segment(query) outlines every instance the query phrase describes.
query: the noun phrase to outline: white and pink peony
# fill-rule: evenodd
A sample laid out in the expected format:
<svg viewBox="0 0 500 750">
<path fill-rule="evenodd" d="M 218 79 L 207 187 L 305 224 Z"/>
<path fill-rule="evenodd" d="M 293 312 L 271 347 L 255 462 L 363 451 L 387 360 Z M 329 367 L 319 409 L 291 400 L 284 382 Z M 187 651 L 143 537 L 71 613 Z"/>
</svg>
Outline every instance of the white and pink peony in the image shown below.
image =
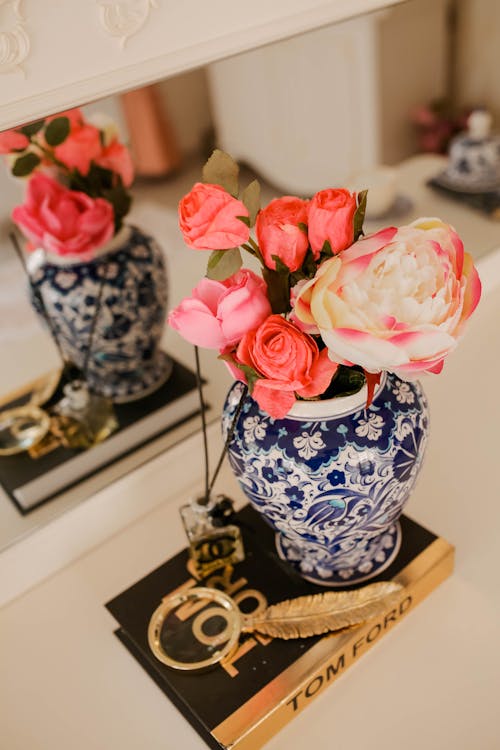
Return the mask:
<svg viewBox="0 0 500 750">
<path fill-rule="evenodd" d="M 445 358 L 454 348 L 467 320 L 477 306 L 481 292 L 480 281 L 470 255 L 464 252 L 463 244 L 454 229 L 436 218 L 420 218 L 411 224 L 398 229 L 391 227 L 359 240 L 340 254 L 327 260 L 319 267 L 315 277 L 301 287 L 295 299 L 294 314 L 305 326 L 317 325 L 332 361 L 346 365 L 360 365 L 368 372 L 392 371 L 407 379 L 424 372 L 440 373 Z"/>
</svg>

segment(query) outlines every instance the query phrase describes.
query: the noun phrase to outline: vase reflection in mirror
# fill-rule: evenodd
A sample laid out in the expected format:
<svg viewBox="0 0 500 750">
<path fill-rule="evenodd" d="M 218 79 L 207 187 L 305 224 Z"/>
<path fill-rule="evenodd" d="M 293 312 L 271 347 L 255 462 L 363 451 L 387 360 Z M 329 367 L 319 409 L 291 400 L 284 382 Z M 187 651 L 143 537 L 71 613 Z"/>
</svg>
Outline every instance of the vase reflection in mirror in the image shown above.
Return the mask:
<svg viewBox="0 0 500 750">
<path fill-rule="evenodd" d="M 170 374 L 172 363 L 160 347 L 167 309 L 167 280 L 164 256 L 155 240 L 136 227 L 126 226 L 106 245 L 97 250 L 93 259 L 87 262 L 65 262 L 65 258 L 51 257 L 42 251 L 34 252 L 28 260 L 32 283 L 42 296 L 46 311 L 52 322 L 60 345 L 67 359 L 82 369 L 86 361 L 85 376 L 91 391 L 119 403 L 134 400 L 150 393 L 162 385 Z M 96 314 L 95 329 L 91 338 L 91 326 Z"/>
<path fill-rule="evenodd" d="M 128 149 L 120 140 L 116 124 L 103 114 L 86 117 L 79 108 L 6 132 L 0 140 L 0 152 L 6 155 L 13 176 L 27 178 L 24 203 L 13 208 L 12 218 L 27 240 L 28 265 L 34 305 L 49 326 L 64 360 L 77 366 L 92 392 L 118 403 L 138 399 L 160 387 L 170 375 L 172 363 L 160 348 L 167 307 L 167 280 L 163 253 L 153 238 L 138 228 L 123 223 L 133 201 L 129 191 L 134 178 L 134 166 Z"/>
</svg>

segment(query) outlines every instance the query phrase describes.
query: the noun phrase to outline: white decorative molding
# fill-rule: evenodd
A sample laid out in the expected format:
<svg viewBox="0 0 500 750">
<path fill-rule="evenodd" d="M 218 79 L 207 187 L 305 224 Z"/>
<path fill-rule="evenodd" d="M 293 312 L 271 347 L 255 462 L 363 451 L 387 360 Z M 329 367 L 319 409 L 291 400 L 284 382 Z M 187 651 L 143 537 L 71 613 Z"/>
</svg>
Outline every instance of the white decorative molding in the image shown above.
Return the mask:
<svg viewBox="0 0 500 750">
<path fill-rule="evenodd" d="M 0 0 L 0 6 L 4 5 L 5 6 L 10 5 L 18 21 L 24 21 L 25 19 L 24 15 L 22 11 L 22 4 L 23 0 Z"/>
<path fill-rule="evenodd" d="M 22 62 L 26 59 L 30 51 L 30 40 L 23 26 L 24 18 L 21 7 L 22 0 L 0 0 L 0 6 L 10 6 L 12 12 L 13 20 L 12 26 L 0 28 L 0 74 L 16 72 L 21 72 L 24 76 L 24 71 L 21 66 Z"/>
<path fill-rule="evenodd" d="M 138 0 L 136 8 L 130 0 L 30 0 L 29 24 L 13 20 L 12 8 L 20 8 L 19 0 L 0 0 L 0 31 L 11 31 L 16 24 L 25 28 L 32 40 L 29 56 L 30 76 L 23 86 L 18 86 L 13 75 L 0 75 L 0 131 L 115 93 L 135 88 L 233 55 L 367 12 L 399 4 L 403 0 L 272 0 L 252 0 L 252 13 L 238 13 L 234 0 L 217 0 L 217 14 L 211 9 L 214 3 L 198 2 L 199 13 L 193 13 L 193 3 L 155 0 L 157 8 L 151 13 L 151 0 Z M 111 54 L 107 40 L 125 39 L 135 32 L 133 65 L 127 55 Z M 66 40 L 64 64 L 58 76 L 54 76 L 53 61 L 62 39 Z M 16 64 L 28 54 L 26 40 L 16 39 Z M 53 20 L 55 6 L 64 6 L 65 12 Z M 136 23 L 124 23 L 127 9 Z M 9 40 L 9 69 L 13 43 Z M 36 30 L 36 45 L 34 45 L 32 28 Z M 80 27 L 85 33 L 75 33 Z"/>
<path fill-rule="evenodd" d="M 158 8 L 158 0 L 97 0 L 99 6 L 100 16 L 100 21 L 103 28 L 110 36 L 119 38 L 120 44 L 123 49 L 128 38 L 138 32 L 144 25 L 149 15 L 151 8 Z"/>
</svg>

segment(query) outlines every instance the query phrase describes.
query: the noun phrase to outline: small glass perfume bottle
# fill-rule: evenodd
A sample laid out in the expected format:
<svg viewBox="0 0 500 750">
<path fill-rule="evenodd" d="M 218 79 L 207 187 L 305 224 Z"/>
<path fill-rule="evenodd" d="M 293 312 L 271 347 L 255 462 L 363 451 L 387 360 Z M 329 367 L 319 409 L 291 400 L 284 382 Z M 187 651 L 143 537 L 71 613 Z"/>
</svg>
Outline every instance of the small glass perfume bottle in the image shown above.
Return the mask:
<svg viewBox="0 0 500 750">
<path fill-rule="evenodd" d="M 85 382 L 81 380 L 74 380 L 65 385 L 63 390 L 64 396 L 61 400 L 52 410 L 63 418 L 60 425 L 64 441 L 68 447 L 86 449 L 98 444 L 104 440 L 119 427 L 113 409 L 112 402 L 108 399 L 90 393 Z"/>
<path fill-rule="evenodd" d="M 232 500 L 223 495 L 218 495 L 214 497 L 197 496 L 179 509 L 189 542 L 189 549 L 193 572 L 198 579 L 205 578 L 218 568 L 237 563 L 243 561 L 245 556 L 241 534 L 239 527 L 230 522 L 234 513 Z"/>
</svg>

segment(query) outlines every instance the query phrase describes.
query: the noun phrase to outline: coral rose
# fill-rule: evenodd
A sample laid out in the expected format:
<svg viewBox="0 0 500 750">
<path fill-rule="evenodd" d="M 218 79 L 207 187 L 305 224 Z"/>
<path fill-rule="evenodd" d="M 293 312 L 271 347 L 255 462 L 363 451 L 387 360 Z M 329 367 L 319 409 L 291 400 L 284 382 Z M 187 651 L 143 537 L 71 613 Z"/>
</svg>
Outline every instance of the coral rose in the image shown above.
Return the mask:
<svg viewBox="0 0 500 750">
<path fill-rule="evenodd" d="M 259 247 L 267 267 L 275 270 L 276 264 L 272 256 L 276 254 L 292 273 L 300 268 L 304 260 L 309 244 L 307 234 L 303 229 L 299 228 L 299 223 L 307 224 L 307 212 L 308 202 L 292 196 L 286 196 L 272 201 L 263 209 L 258 214 L 255 226 Z"/>
<path fill-rule="evenodd" d="M 308 218 L 308 231 L 309 241 L 315 258 L 318 258 L 325 242 L 329 242 L 333 255 L 352 245 L 354 237 L 354 215 L 357 209 L 356 194 L 344 189 L 331 189 L 323 190 L 315 194 L 309 203 Z"/>
<path fill-rule="evenodd" d="M 45 174 L 38 172 L 28 182 L 25 203 L 13 209 L 12 218 L 27 238 L 37 247 L 41 247 L 50 253 L 61 255 L 78 255 L 81 260 L 89 260 L 97 248 L 110 240 L 114 233 L 114 213 L 110 202 L 100 198 L 94 199 L 83 193 L 67 189 Z"/>
<path fill-rule="evenodd" d="M 248 241 L 249 235 L 249 228 L 239 217 L 249 217 L 249 213 L 243 203 L 232 196 L 219 185 L 196 183 L 192 189 L 179 203 L 179 224 L 185 242 L 189 247 L 200 250 L 221 250 L 236 247 Z"/>
<path fill-rule="evenodd" d="M 296 399 L 295 394 L 307 398 L 318 396 L 328 388 L 337 367 L 328 357 L 327 349 L 320 352 L 314 339 L 296 328 L 293 324 L 279 315 L 271 315 L 256 329 L 245 334 L 238 347 L 235 362 L 252 367 L 262 377 L 256 380 L 252 392 L 253 398 L 258 402 L 259 406 L 274 418 L 283 418 L 291 409 Z"/>
<path fill-rule="evenodd" d="M 191 297 L 187 297 L 169 314 L 169 324 L 188 341 L 193 344 L 222 351 L 232 347 L 239 342 L 247 331 L 260 325 L 272 312 L 267 296 L 267 288 L 265 282 L 249 269 L 242 269 L 224 281 L 219 281 L 203 278 L 193 290 Z"/>
<path fill-rule="evenodd" d="M 113 140 L 108 146 L 106 146 L 95 160 L 96 164 L 121 176 L 123 186 L 128 187 L 132 184 L 134 176 L 134 167 L 128 148 L 117 140 Z"/>
<path fill-rule="evenodd" d="M 0 154 L 7 154 L 13 151 L 21 151 L 28 147 L 30 142 L 28 137 L 22 133 L 18 132 L 15 130 L 9 130 L 0 132 Z"/>
<path fill-rule="evenodd" d="M 435 218 L 422 218 L 398 229 L 392 227 L 360 240 L 338 256 L 327 260 L 320 267 L 315 277 L 300 289 L 295 306 L 295 313 L 305 324 L 317 323 L 332 360 L 345 365 L 360 365 L 369 372 L 392 371 L 405 378 L 424 372 L 440 372 L 446 355 L 454 348 L 466 321 L 477 305 L 481 291 L 480 281 L 470 255 L 464 252 L 463 245 L 453 228 Z"/>
<path fill-rule="evenodd" d="M 64 142 L 54 148 L 54 153 L 55 157 L 69 168 L 78 170 L 82 175 L 86 176 L 89 172 L 92 161 L 100 156 L 102 149 L 99 130 L 94 126 L 86 124 L 79 125 L 78 121 L 75 117 L 73 124 L 70 119 L 71 130 Z M 67 116 L 66 112 L 60 116 Z"/>
</svg>

